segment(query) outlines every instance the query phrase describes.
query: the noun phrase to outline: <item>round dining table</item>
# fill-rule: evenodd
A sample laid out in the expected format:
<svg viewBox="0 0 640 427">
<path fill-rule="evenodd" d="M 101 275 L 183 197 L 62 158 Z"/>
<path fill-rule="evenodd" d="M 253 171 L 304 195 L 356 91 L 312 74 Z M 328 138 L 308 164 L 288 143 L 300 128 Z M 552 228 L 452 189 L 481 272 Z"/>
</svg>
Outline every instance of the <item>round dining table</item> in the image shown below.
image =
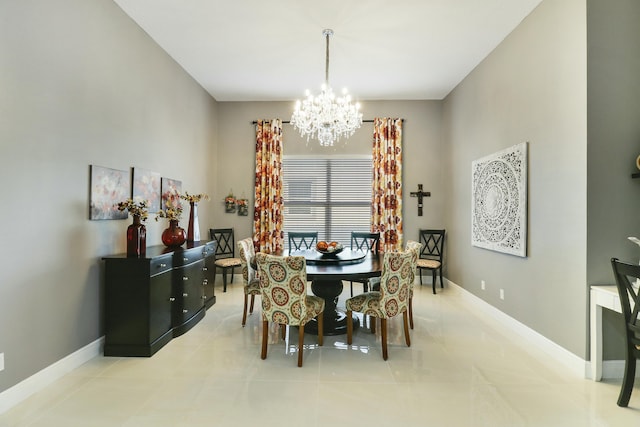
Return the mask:
<svg viewBox="0 0 640 427">
<path fill-rule="evenodd" d="M 286 252 L 282 255 L 305 256 L 307 279 L 312 281 L 311 288 L 313 294 L 325 299 L 325 309 L 323 315 L 323 335 L 335 335 L 346 334 L 347 330 L 345 312 L 337 307 L 339 297 L 343 290 L 343 280 L 350 281 L 380 276 L 382 271 L 383 255 L 364 251 L 345 249 L 337 254 L 322 254 L 314 249 Z M 317 335 L 317 321 L 314 319 L 305 326 L 305 332 Z M 360 325 L 358 319 L 354 314 L 354 329 Z"/>
</svg>

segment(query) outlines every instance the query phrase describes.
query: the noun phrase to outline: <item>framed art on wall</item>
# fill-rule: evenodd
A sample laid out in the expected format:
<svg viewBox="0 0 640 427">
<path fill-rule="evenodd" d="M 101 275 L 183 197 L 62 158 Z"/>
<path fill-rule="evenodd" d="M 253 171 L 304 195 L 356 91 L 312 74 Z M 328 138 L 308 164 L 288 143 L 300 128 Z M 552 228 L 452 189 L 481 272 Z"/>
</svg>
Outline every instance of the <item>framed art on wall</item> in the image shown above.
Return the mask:
<svg viewBox="0 0 640 427">
<path fill-rule="evenodd" d="M 151 212 L 157 212 L 160 208 L 161 180 L 160 174 L 145 169 L 134 167 L 133 170 L 133 199 L 137 201 L 140 200 L 145 200 L 149 202 L 149 206 L 148 210 Z"/>
<path fill-rule="evenodd" d="M 182 182 L 178 180 L 162 177 L 161 182 L 161 207 L 163 210 L 167 208 L 167 201 L 171 200 L 173 206 L 181 205 L 180 196 L 182 189 Z"/>
<path fill-rule="evenodd" d="M 130 198 L 131 184 L 130 172 L 94 165 L 90 165 L 90 209 L 89 218 L 92 220 L 101 220 L 126 219 L 129 214 L 125 211 L 120 211 L 116 204 Z"/>
<path fill-rule="evenodd" d="M 528 144 L 524 142 L 487 156 L 472 162 L 472 245 L 478 247 L 523 257 L 527 257 L 527 178 Z"/>
</svg>

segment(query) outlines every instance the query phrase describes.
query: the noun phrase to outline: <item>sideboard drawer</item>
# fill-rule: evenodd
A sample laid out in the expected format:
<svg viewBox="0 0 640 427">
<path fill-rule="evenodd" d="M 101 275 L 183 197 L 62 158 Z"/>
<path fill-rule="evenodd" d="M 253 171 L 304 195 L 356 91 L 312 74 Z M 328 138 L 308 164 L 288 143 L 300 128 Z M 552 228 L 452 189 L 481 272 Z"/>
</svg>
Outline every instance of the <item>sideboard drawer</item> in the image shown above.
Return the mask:
<svg viewBox="0 0 640 427">
<path fill-rule="evenodd" d="M 192 249 L 176 252 L 174 260 L 174 267 L 186 266 L 195 262 L 199 261 L 203 259 L 203 253 L 201 249 L 197 248 L 196 249 Z"/>
<path fill-rule="evenodd" d="M 172 261 L 172 256 L 170 253 L 165 256 L 159 257 L 151 259 L 150 266 L 150 272 L 151 276 L 163 273 L 172 269 L 173 264 Z"/>
</svg>

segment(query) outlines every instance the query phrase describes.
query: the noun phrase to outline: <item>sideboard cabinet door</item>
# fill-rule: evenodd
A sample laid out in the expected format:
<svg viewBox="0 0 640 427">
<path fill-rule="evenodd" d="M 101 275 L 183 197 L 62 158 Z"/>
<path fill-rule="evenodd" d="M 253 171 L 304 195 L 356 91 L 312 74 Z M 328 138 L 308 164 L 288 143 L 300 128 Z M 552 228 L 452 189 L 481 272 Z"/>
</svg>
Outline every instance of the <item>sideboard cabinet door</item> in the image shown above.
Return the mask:
<svg viewBox="0 0 640 427">
<path fill-rule="evenodd" d="M 215 255 L 217 244 L 216 240 L 207 242 L 203 250 L 204 261 L 202 282 L 203 292 L 203 297 L 206 309 L 208 309 L 215 304 L 216 300 L 214 289 L 214 278 L 213 274 L 215 270 L 214 264 L 215 262 Z"/>
</svg>

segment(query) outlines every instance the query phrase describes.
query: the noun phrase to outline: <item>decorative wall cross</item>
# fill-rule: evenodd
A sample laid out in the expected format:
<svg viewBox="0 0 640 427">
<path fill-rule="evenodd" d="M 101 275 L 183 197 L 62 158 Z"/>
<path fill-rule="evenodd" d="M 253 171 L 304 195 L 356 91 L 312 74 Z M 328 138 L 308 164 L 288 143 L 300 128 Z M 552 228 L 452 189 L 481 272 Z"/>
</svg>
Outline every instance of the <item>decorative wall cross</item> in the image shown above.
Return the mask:
<svg viewBox="0 0 640 427">
<path fill-rule="evenodd" d="M 410 195 L 412 197 L 417 197 L 418 199 L 418 216 L 422 216 L 423 214 L 423 197 L 430 197 L 430 192 L 424 192 L 423 190 L 423 186 L 422 184 L 418 184 L 418 191 L 416 192 L 411 192 Z"/>
</svg>

